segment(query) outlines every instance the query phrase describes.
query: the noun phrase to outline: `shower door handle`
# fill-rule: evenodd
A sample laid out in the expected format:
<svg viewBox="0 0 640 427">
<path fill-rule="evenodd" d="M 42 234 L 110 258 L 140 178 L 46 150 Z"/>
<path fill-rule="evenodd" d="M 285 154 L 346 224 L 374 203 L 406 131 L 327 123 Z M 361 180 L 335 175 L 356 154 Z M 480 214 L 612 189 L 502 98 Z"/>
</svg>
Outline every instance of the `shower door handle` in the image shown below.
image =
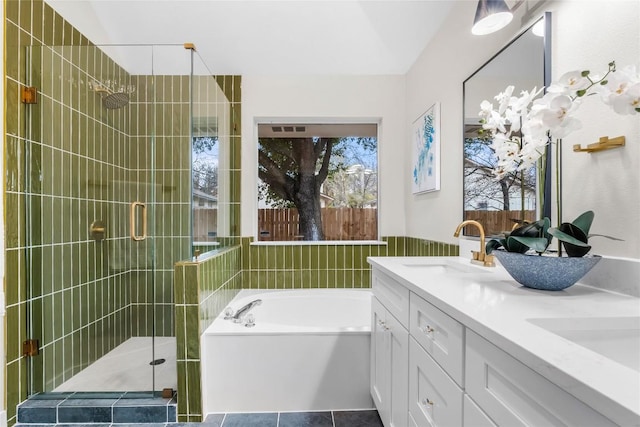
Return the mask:
<svg viewBox="0 0 640 427">
<path fill-rule="evenodd" d="M 147 233 L 147 219 L 146 204 L 141 202 L 131 202 L 130 209 L 130 236 L 133 241 L 142 241 L 146 239 Z M 138 206 L 141 207 L 142 215 L 142 235 L 136 235 L 136 211 Z"/>
</svg>

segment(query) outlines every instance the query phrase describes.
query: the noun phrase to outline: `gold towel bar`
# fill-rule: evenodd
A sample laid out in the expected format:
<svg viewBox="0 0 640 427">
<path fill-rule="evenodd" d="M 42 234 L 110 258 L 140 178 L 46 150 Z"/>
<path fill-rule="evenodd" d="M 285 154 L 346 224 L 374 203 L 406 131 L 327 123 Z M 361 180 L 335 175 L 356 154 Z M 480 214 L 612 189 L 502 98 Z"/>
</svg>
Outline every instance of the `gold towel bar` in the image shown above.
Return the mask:
<svg viewBox="0 0 640 427">
<path fill-rule="evenodd" d="M 582 148 L 580 144 L 573 145 L 573 151 L 576 152 L 589 152 L 589 153 L 607 150 L 621 147 L 625 145 L 625 136 L 618 137 L 609 139 L 609 137 L 605 136 L 604 137 L 600 137 L 599 141 L 595 143 L 587 145 L 586 148 Z"/>
</svg>

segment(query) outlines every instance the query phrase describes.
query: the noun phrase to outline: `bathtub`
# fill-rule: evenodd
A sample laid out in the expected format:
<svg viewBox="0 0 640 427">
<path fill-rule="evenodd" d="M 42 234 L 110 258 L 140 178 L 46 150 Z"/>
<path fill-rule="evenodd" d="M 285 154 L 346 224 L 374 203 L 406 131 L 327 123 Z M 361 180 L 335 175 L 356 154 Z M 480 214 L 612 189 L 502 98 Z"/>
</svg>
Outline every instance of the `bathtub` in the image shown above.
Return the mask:
<svg viewBox="0 0 640 427">
<path fill-rule="evenodd" d="M 224 314 L 220 315 L 202 335 L 201 362 L 203 413 L 238 412 L 312 411 L 342 409 L 368 409 L 374 407 L 369 392 L 371 294 L 369 290 L 314 289 L 310 290 L 242 290 L 229 305 L 235 310 L 255 299 L 262 299 L 262 304 L 254 307 L 251 311 L 255 318 L 255 326 L 249 327 L 223 319 Z"/>
</svg>

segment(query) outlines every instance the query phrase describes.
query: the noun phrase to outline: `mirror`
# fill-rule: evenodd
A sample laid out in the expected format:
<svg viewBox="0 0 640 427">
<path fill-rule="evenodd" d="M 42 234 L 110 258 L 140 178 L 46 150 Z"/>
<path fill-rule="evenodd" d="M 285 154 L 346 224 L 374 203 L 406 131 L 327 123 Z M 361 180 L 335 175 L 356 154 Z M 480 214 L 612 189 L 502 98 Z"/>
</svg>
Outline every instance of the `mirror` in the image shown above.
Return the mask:
<svg viewBox="0 0 640 427">
<path fill-rule="evenodd" d="M 486 100 L 496 105 L 495 96 L 504 91 L 507 86 L 511 85 L 515 86 L 514 95 L 518 95 L 522 90 L 531 90 L 535 87 L 539 88 L 549 83 L 550 67 L 550 13 L 546 13 L 540 20 L 519 35 L 463 82 L 464 110 L 463 202 L 463 220 L 473 219 L 482 223 L 487 235 L 495 235 L 509 230 L 519 221 L 526 220 L 530 221 L 538 218 L 536 171 L 533 167 L 531 170 L 511 174 L 498 181 L 494 177 L 492 171 L 496 161 L 491 145 L 491 138 L 479 132 L 482 128 L 479 116 L 481 101 Z M 475 228 L 465 228 L 465 235 L 478 235 Z"/>
</svg>

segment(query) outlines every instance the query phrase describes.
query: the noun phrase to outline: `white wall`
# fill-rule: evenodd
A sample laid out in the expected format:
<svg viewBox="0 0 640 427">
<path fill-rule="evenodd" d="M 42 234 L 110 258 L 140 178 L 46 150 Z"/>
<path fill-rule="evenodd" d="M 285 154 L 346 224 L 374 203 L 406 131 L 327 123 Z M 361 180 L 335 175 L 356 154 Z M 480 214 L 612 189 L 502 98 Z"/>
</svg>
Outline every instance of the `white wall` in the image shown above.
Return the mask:
<svg viewBox="0 0 640 427">
<path fill-rule="evenodd" d="M 442 164 L 441 191 L 414 197 L 407 188 L 405 195 L 407 235 L 455 243 L 453 231 L 462 218 L 462 82 L 529 23 L 547 9 L 553 12 L 553 49 L 552 53 L 553 79 L 572 69 L 602 70 L 614 58 L 620 65 L 638 63 L 640 56 L 640 3 L 636 0 L 597 0 L 563 1 L 545 3 L 532 15 L 523 20 L 526 7 L 521 8 L 511 24 L 505 29 L 491 35 L 479 37 L 471 35 L 470 28 L 475 11 L 476 2 L 457 2 L 444 27 L 426 48 L 406 76 L 406 128 L 428 106 L 437 101 L 441 102 L 442 122 Z M 564 220 L 571 220 L 584 210 L 593 209 L 596 214 L 592 232 L 624 238 L 626 242 L 615 242 L 600 238 L 592 238 L 593 253 L 640 259 L 640 116 L 617 116 L 593 98 L 581 108 L 579 116 L 585 127 L 566 138 L 564 144 Z M 627 137 L 627 148 L 596 154 L 573 153 L 570 147 L 575 143 L 595 143 L 604 134 L 612 137 L 623 135 Z M 410 158 L 406 158 L 404 180 L 409 181 Z"/>
<path fill-rule="evenodd" d="M 406 182 L 401 172 L 404 166 L 405 122 L 404 76 L 262 76 L 242 75 L 242 145 L 241 230 L 242 236 L 257 236 L 257 133 L 256 120 L 270 118 L 288 121 L 302 121 L 312 119 L 338 122 L 346 120 L 375 121 L 379 122 L 379 213 L 380 235 L 405 235 L 404 219 L 404 194 Z"/>
</svg>

